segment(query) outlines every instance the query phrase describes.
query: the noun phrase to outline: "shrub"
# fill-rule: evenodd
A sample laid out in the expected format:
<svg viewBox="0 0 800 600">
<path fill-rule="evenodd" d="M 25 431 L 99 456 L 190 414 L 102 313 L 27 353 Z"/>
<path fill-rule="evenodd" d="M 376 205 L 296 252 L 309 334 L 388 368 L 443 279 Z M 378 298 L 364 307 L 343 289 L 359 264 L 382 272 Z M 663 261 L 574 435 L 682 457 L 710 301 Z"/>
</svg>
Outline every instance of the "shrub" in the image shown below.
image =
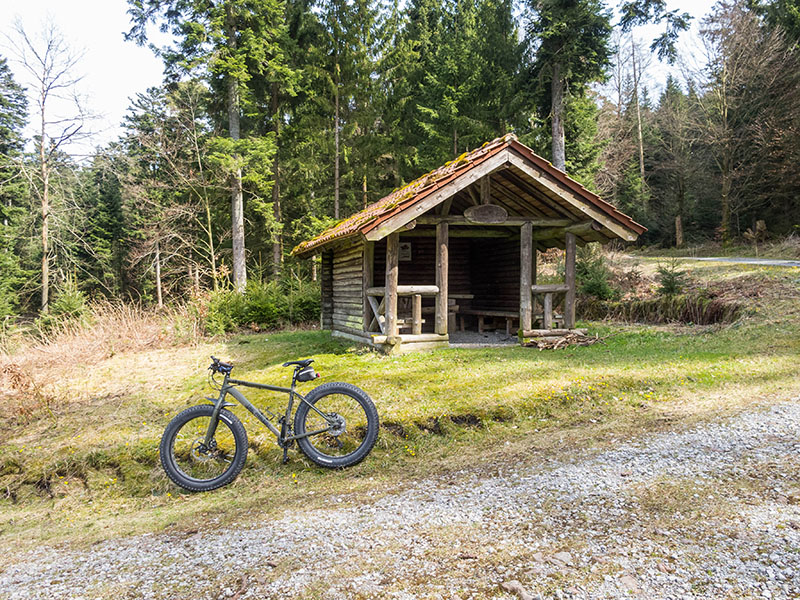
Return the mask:
<svg viewBox="0 0 800 600">
<path fill-rule="evenodd" d="M 242 327 L 261 328 L 274 328 L 284 325 L 299 324 L 317 319 L 320 311 L 320 292 L 318 283 L 296 281 L 266 282 L 250 281 L 243 295 L 230 290 L 224 290 L 207 294 L 196 299 L 192 305 L 192 310 L 198 320 L 202 322 L 207 333 L 214 335 L 232 331 Z"/>
<path fill-rule="evenodd" d="M 659 282 L 659 286 L 657 289 L 657 293 L 662 296 L 674 296 L 682 293 L 687 282 L 686 280 L 687 272 L 678 269 L 678 262 L 674 260 L 667 266 L 662 265 L 657 268 L 657 278 Z"/>
<path fill-rule="evenodd" d="M 619 297 L 619 290 L 610 284 L 611 272 L 606 264 L 602 252 L 591 245 L 587 245 L 578 250 L 576 261 L 576 273 L 578 290 L 581 295 L 594 297 L 601 300 L 611 300 Z"/>
<path fill-rule="evenodd" d="M 50 305 L 49 312 L 42 314 L 36 321 L 36 326 L 43 332 L 50 332 L 59 325 L 85 324 L 89 318 L 90 312 L 85 294 L 80 290 L 74 277 L 67 277 L 58 291 L 54 300 Z"/>
</svg>

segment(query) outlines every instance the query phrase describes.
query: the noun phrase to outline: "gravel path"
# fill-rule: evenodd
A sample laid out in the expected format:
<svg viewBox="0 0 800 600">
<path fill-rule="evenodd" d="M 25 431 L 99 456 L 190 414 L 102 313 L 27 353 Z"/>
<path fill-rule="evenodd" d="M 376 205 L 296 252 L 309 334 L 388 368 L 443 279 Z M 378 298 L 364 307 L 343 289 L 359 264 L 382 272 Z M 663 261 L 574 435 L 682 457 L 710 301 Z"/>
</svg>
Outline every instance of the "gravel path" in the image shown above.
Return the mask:
<svg viewBox="0 0 800 600">
<path fill-rule="evenodd" d="M 800 260 L 778 259 L 746 258 L 744 257 L 680 257 L 680 260 L 693 260 L 711 262 L 723 262 L 737 264 L 747 264 L 761 266 L 800 267 Z"/>
<path fill-rule="evenodd" d="M 86 551 L 40 549 L 0 574 L 0 598 L 11 600 L 69 598 L 212 598 L 473 598 L 800 598 L 800 493 L 798 485 L 800 442 L 800 397 L 793 402 L 743 414 L 724 422 L 703 424 L 686 431 L 657 434 L 617 444 L 611 450 L 495 468 L 485 475 L 486 465 L 441 479 L 419 481 L 381 498 L 352 505 L 349 498 L 331 498 L 331 508 L 302 512 L 302 506 L 292 507 L 271 526 L 199 532 L 189 536 L 154 534 L 99 543 Z"/>
</svg>

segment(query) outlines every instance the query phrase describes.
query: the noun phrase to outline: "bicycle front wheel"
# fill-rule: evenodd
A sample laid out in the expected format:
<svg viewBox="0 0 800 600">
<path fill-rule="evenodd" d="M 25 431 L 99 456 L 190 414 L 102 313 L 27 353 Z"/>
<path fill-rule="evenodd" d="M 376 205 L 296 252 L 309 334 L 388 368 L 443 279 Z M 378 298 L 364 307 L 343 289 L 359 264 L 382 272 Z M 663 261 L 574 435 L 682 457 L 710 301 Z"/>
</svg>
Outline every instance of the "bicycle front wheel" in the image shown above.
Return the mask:
<svg viewBox="0 0 800 600">
<path fill-rule="evenodd" d="M 294 422 L 294 432 L 296 436 L 310 435 L 296 439 L 302 452 L 316 464 L 330 468 L 341 468 L 354 465 L 364 459 L 373 447 L 377 439 L 379 427 L 378 414 L 373 402 L 364 391 L 350 384 L 342 383 L 326 383 L 311 391 L 297 409 Z"/>
<path fill-rule="evenodd" d="M 220 411 L 215 433 L 210 443 L 206 444 L 205 439 L 214 410 L 213 405 L 200 405 L 186 409 L 174 418 L 165 429 L 160 445 L 160 457 L 163 468 L 171 480 L 179 486 L 190 491 L 209 491 L 226 485 L 237 477 L 245 462 L 248 448 L 246 431 L 234 414 L 224 409 Z"/>
</svg>

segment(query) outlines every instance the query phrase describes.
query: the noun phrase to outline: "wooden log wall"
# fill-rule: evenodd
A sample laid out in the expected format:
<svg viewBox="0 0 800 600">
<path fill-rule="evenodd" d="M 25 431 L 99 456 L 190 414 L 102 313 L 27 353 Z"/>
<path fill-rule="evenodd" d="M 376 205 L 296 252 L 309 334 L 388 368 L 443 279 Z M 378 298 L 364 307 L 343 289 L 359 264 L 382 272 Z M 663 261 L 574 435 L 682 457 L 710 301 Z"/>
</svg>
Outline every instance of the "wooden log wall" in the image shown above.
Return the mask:
<svg viewBox="0 0 800 600">
<path fill-rule="evenodd" d="M 363 308 L 364 304 L 363 291 L 363 246 L 361 244 L 340 248 L 336 248 L 333 252 L 332 267 L 332 297 L 333 301 L 332 320 L 333 329 L 356 335 L 363 335 Z"/>
<path fill-rule="evenodd" d="M 472 239 L 471 243 L 470 260 L 472 289 L 471 293 L 475 296 L 471 305 L 475 309 L 507 311 L 518 313 L 520 306 L 520 249 L 519 240 L 488 239 L 484 240 Z"/>
<path fill-rule="evenodd" d="M 401 243 L 411 242 L 412 261 L 399 261 L 399 285 L 436 285 L 436 237 L 411 237 L 404 234 L 400 239 Z M 469 259 L 469 239 L 451 237 L 449 241 L 449 274 L 448 278 L 450 294 L 469 294 L 471 289 Z M 386 239 L 375 243 L 374 258 L 375 262 L 374 271 L 374 282 L 383 282 L 385 274 Z M 426 305 L 433 306 L 432 300 L 427 299 Z"/>
<path fill-rule="evenodd" d="M 333 297 L 333 251 L 323 251 L 321 258 L 321 271 L 320 275 L 321 289 L 321 328 L 329 330 L 332 329 L 334 304 Z"/>
</svg>

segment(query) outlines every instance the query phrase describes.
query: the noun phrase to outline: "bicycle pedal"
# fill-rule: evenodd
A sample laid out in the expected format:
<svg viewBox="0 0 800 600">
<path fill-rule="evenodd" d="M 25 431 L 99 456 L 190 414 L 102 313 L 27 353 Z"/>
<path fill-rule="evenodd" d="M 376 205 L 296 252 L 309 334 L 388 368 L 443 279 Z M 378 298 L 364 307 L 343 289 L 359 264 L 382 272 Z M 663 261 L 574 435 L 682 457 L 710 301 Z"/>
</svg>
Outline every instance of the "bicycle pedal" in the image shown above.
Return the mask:
<svg viewBox="0 0 800 600">
<path fill-rule="evenodd" d="M 288 447 L 285 446 L 283 450 L 283 457 L 282 464 L 286 465 L 289 461 L 288 454 Z"/>
</svg>

